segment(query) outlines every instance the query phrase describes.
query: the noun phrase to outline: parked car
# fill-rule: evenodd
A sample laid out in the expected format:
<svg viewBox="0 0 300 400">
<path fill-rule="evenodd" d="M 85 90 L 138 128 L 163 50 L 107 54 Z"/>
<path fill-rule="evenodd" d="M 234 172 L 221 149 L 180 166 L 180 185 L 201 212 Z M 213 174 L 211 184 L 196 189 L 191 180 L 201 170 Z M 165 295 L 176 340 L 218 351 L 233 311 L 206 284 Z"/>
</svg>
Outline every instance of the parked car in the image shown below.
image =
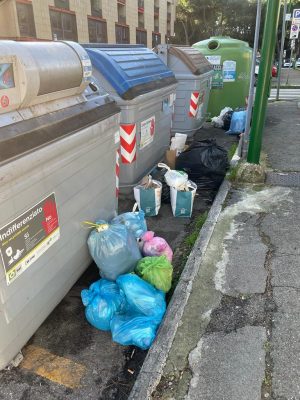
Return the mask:
<svg viewBox="0 0 300 400">
<path fill-rule="evenodd" d="M 298 58 L 295 63 L 295 67 L 298 68 L 300 68 L 300 58 Z"/>
<path fill-rule="evenodd" d="M 293 61 L 289 59 L 285 59 L 282 66 L 285 68 L 288 68 L 293 66 Z"/>
<path fill-rule="evenodd" d="M 256 59 L 255 74 L 255 84 L 256 84 L 259 71 L 259 69 L 260 59 Z M 276 77 L 277 75 L 277 68 L 274 64 L 272 67 L 271 77 Z"/>
</svg>

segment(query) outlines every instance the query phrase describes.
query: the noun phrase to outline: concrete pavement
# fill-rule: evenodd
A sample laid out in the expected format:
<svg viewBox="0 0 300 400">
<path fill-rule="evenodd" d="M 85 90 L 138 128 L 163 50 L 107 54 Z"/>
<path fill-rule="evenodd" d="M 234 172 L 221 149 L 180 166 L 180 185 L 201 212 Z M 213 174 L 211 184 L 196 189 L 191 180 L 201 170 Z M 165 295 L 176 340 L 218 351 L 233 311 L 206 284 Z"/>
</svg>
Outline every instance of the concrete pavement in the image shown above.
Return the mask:
<svg viewBox="0 0 300 400">
<path fill-rule="evenodd" d="M 151 398 L 157 400 L 259 400 L 263 399 L 282 400 L 300 400 L 300 315 L 299 311 L 300 271 L 300 252 L 298 244 L 300 240 L 300 186 L 288 187 L 290 175 L 299 171 L 300 130 L 298 126 L 300 113 L 297 102 L 282 102 L 269 105 L 268 114 L 264 136 L 264 146 L 270 174 L 274 169 L 279 175 L 283 171 L 287 179 L 286 185 L 233 186 L 228 194 L 206 250 L 197 267 L 197 273 L 183 313 L 178 324 L 175 336 L 162 369 L 162 374 L 154 391 L 145 388 L 145 378 L 154 372 L 147 369 L 147 359 L 142 375 L 144 383 L 138 380 L 131 395 L 132 399 L 146 398 L 145 393 L 152 393 Z M 160 337 L 162 345 L 160 351 L 164 351 L 163 341 Z"/>
</svg>

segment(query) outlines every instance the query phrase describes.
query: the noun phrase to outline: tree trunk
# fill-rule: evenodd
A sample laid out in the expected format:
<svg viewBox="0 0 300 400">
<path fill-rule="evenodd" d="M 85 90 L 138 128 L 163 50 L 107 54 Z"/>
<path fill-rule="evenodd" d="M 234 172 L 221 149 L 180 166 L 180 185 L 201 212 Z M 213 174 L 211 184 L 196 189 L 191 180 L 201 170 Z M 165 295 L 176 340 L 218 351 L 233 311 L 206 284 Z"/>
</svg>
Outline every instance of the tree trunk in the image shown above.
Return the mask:
<svg viewBox="0 0 300 400">
<path fill-rule="evenodd" d="M 185 35 L 185 44 L 188 45 L 189 45 L 189 38 L 187 30 L 187 27 L 185 22 L 181 20 L 180 22 L 182 23 Z"/>
</svg>

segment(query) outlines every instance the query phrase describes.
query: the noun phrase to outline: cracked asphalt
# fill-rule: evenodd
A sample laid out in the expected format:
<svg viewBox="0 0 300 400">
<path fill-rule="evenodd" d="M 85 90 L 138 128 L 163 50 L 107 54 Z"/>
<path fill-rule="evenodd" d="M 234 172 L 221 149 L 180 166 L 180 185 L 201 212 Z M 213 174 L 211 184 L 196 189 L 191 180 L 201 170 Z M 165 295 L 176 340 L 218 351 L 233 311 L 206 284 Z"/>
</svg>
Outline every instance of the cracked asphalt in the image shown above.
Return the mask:
<svg viewBox="0 0 300 400">
<path fill-rule="evenodd" d="M 299 208 L 300 204 L 300 187 L 262 186 L 237 186 L 231 189 L 193 284 L 193 288 L 180 323 L 159 384 L 151 398 L 163 400 L 260 400 L 264 399 L 281 400 L 300 400 L 300 311 L 300 250 L 298 244 L 300 240 Z M 300 112 L 296 102 L 281 102 L 269 105 L 268 114 L 264 135 L 264 150 L 267 154 L 270 170 L 299 172 L 299 130 L 295 129 L 295 121 L 299 120 Z"/>
</svg>

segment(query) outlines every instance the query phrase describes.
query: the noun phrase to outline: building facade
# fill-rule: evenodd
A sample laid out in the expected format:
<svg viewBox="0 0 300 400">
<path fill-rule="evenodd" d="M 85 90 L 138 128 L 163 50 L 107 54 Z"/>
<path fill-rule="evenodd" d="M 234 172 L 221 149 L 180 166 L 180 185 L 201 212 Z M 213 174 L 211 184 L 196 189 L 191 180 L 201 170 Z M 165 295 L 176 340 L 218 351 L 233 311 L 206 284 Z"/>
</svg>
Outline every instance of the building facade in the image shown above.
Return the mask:
<svg viewBox="0 0 300 400">
<path fill-rule="evenodd" d="M 4 0 L 0 1 L 0 39 L 25 40 L 71 40 L 83 43 L 91 42 L 108 43 L 120 43 L 143 44 L 151 48 L 160 43 L 165 43 L 174 33 L 174 24 L 176 8 L 176 0 Z"/>
</svg>

